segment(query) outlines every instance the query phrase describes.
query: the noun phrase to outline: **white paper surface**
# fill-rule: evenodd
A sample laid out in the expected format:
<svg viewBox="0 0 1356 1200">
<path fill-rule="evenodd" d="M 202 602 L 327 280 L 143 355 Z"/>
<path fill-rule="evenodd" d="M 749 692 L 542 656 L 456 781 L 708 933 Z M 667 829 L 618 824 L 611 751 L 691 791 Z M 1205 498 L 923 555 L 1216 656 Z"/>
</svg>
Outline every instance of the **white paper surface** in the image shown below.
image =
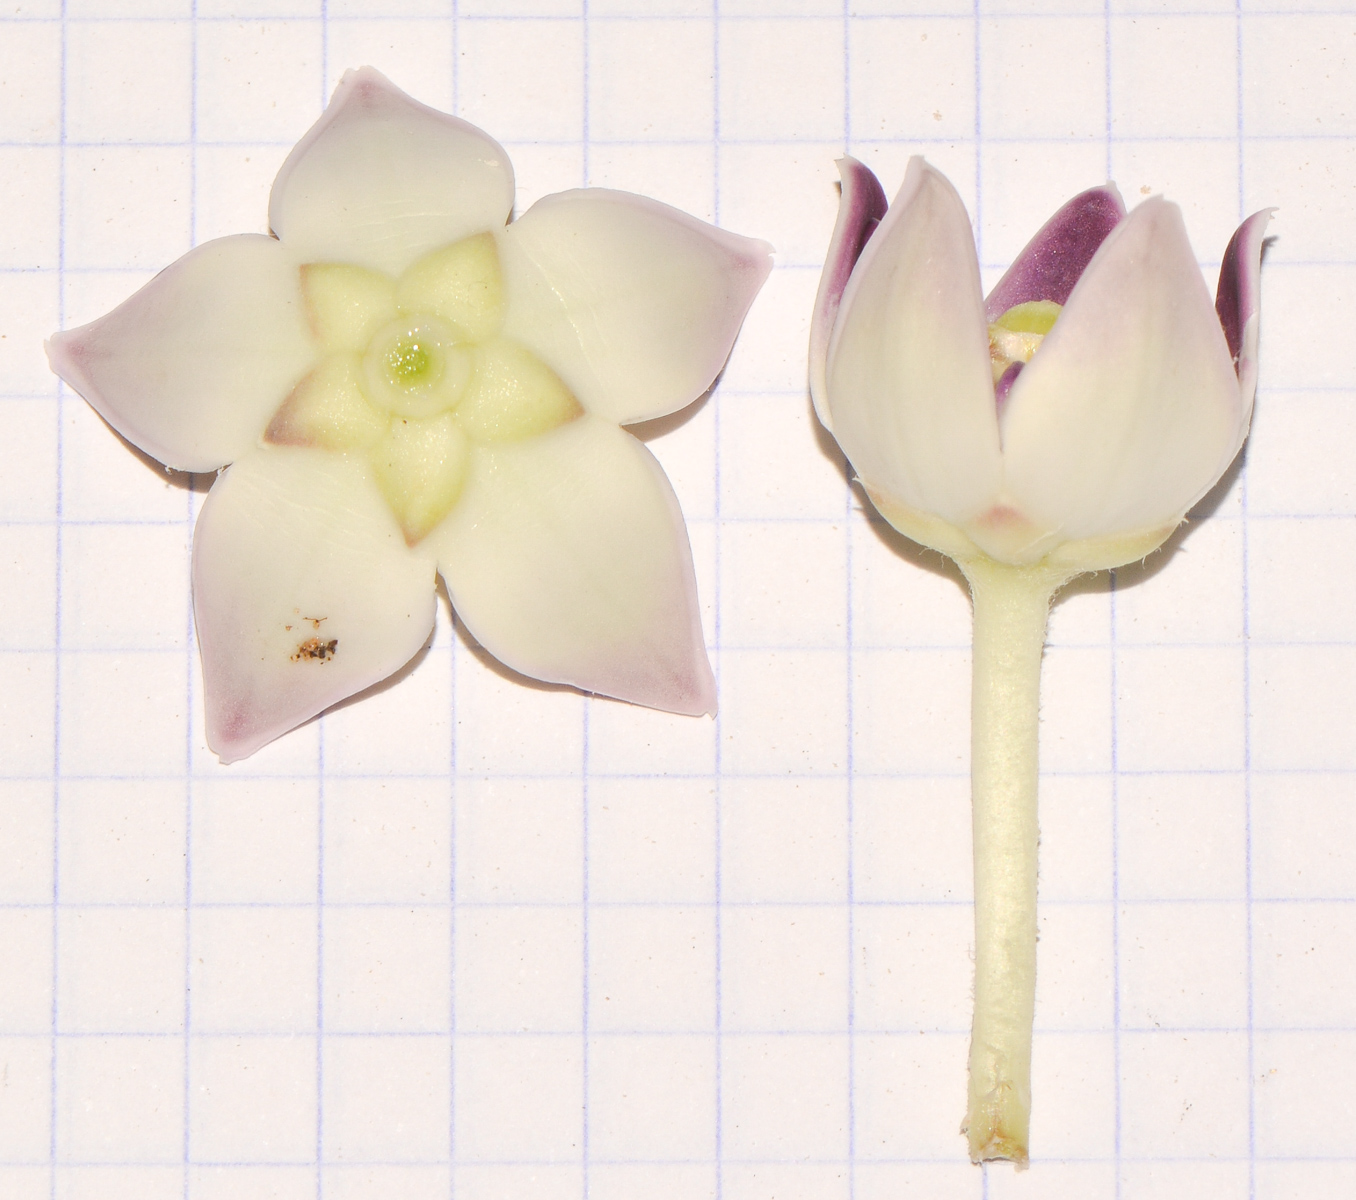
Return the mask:
<svg viewBox="0 0 1356 1200">
<path fill-rule="evenodd" d="M 1356 979 L 1356 712 L 1353 289 L 1356 284 L 1355 7 L 1339 2 L 1284 3 L 898 0 L 257 0 L 13 0 L 0 20 L 0 1104 L 0 1195 L 9 1200 L 277 1199 L 766 1200 L 1290 1198 L 1355 1194 Z M 643 191 L 777 247 L 777 263 L 714 395 L 651 436 L 688 517 L 722 710 L 717 721 L 674 718 L 508 679 L 470 645 L 442 605 L 435 639 L 408 677 L 225 769 L 206 751 L 188 592 L 189 540 L 204 488 L 139 457 L 46 370 L 41 338 L 102 313 L 196 242 L 264 226 L 268 183 L 345 68 L 371 62 L 417 98 L 483 125 L 514 157 L 521 210 L 544 193 L 591 184 Z M 846 485 L 842 459 L 812 419 L 804 380 L 808 316 L 836 205 L 834 158 L 847 148 L 896 189 L 908 155 L 922 152 L 951 176 L 975 216 L 988 283 L 1061 201 L 1110 176 L 1131 202 L 1157 191 L 1179 202 L 1208 273 L 1243 214 L 1279 205 L 1263 276 L 1262 380 L 1246 464 L 1211 495 L 1169 556 L 1072 589 L 1055 611 L 1044 673 L 1040 954 L 1031 1171 L 970 1167 L 960 1135 L 969 1008 L 968 604 L 955 576 L 889 533 Z"/>
</svg>

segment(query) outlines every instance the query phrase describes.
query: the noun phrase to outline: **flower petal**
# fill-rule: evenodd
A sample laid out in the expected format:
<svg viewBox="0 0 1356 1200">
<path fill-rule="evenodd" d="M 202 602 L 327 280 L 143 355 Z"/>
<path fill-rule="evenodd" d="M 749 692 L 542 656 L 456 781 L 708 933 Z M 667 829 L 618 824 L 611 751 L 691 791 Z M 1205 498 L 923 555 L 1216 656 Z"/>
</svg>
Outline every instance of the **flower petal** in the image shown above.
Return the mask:
<svg viewBox="0 0 1356 1200">
<path fill-rule="evenodd" d="M 1257 378 L 1258 323 L 1260 306 L 1260 266 L 1263 236 L 1274 209 L 1264 209 L 1250 216 L 1238 229 L 1230 240 L 1222 262 L 1215 305 L 1234 364 L 1245 412 L 1251 413 Z"/>
<path fill-rule="evenodd" d="M 426 252 L 474 233 L 503 226 L 511 210 L 515 186 L 508 157 L 500 145 L 472 125 L 414 101 L 375 70 L 367 67 L 344 74 L 326 111 L 287 157 L 273 186 L 269 214 L 271 228 L 305 261 L 340 261 L 354 263 L 396 275 Z"/>
<path fill-rule="evenodd" d="M 1102 242 L 1125 216 L 1124 204 L 1114 183 L 1082 192 L 1062 206 L 1027 244 L 991 292 L 986 304 L 987 317 L 993 322 L 1013 305 L 1035 300 L 1044 300 L 1063 305 Z"/>
<path fill-rule="evenodd" d="M 987 331 L 974 242 L 962 201 L 946 178 L 917 157 L 911 160 L 901 191 L 864 250 L 846 288 L 829 349 L 826 382 L 834 434 L 860 476 L 872 489 L 909 508 L 933 513 L 954 524 L 967 524 L 991 503 L 1001 480 L 1001 462 Z"/>
<path fill-rule="evenodd" d="M 640 441 L 605 421 L 585 416 L 536 439 L 478 449 L 463 501 L 423 545 L 436 553 L 455 608 L 476 638 L 501 661 L 524 674 L 661 709 L 693 715 L 715 711 L 715 685 L 704 650 L 690 553 L 678 503 L 659 465 Z"/>
<path fill-rule="evenodd" d="M 841 178 L 841 197 L 837 220 L 829 246 L 812 317 L 809 346 L 809 382 L 812 400 L 821 423 L 831 430 L 825 387 L 828 348 L 844 290 L 866 243 L 887 212 L 888 203 L 878 179 L 865 165 L 848 155 L 837 161 Z"/>
<path fill-rule="evenodd" d="M 1080 279 L 1050 335 L 1014 382 L 1002 414 L 1007 496 L 1036 525 L 1054 528 L 1065 539 L 1131 534 L 1172 524 L 1218 479 L 1239 448 L 1248 425 L 1225 340 L 1176 206 L 1154 197 L 1139 206 L 1109 236 Z"/>
<path fill-rule="evenodd" d="M 427 638 L 434 616 L 433 562 L 411 552 L 361 460 L 314 450 L 272 448 L 243 458 L 221 476 L 206 500 L 196 529 L 193 557 L 194 608 L 204 672 L 208 745 L 226 762 L 239 760 L 333 704 L 387 677 L 416 653 Z"/>
<path fill-rule="evenodd" d="M 587 188 L 546 196 L 509 227 L 499 240 L 509 306 L 503 332 L 533 349 L 557 372 L 588 412 L 622 424 L 659 417 L 689 404 L 709 388 L 726 361 L 743 318 L 772 266 L 767 244 L 726 232 L 653 200 L 616 191 Z"/>
<path fill-rule="evenodd" d="M 87 325 L 54 335 L 46 347 L 53 370 L 91 404 L 123 436 L 167 466 L 188 471 L 213 471 L 256 445 L 270 418 L 314 359 L 295 261 L 277 240 L 261 235 L 240 235 L 206 242 L 175 262 L 111 312 Z"/>
</svg>

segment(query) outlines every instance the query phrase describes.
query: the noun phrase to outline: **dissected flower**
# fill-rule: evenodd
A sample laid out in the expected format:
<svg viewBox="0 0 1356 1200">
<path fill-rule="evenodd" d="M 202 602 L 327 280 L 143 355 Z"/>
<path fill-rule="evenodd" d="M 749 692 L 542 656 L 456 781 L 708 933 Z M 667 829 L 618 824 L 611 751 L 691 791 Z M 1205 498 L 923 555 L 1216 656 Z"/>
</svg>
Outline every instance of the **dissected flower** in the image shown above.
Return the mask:
<svg viewBox="0 0 1356 1200">
<path fill-rule="evenodd" d="M 643 444 L 617 426 L 663 416 L 688 404 L 712 385 L 770 265 L 768 248 L 639 196 L 593 188 L 549 195 L 508 226 L 515 184 L 504 149 L 475 127 L 415 102 L 367 67 L 345 75 L 325 113 L 287 158 L 273 186 L 269 214 L 273 234 L 227 237 L 196 248 L 103 318 L 50 340 L 51 365 L 120 433 L 170 468 L 222 472 L 205 501 L 193 544 L 194 609 L 203 661 L 209 745 L 227 762 L 240 758 L 343 698 L 389 676 L 422 647 L 434 622 L 436 571 L 470 631 L 496 657 L 522 674 L 681 713 L 714 712 L 715 689 L 700 630 L 690 553 L 678 503 L 659 465 Z"/>
<path fill-rule="evenodd" d="M 882 515 L 904 535 L 953 557 L 970 583 L 974 606 L 971 763 L 975 878 L 975 999 L 966 1130 L 972 1158 L 1027 1160 L 1036 955 L 1037 805 L 1040 665 L 1051 599 L 1077 574 L 1137 560 L 1159 547 L 1234 459 L 1248 430 L 1256 382 L 1260 249 L 1269 211 L 1248 218 L 1229 242 L 1213 306 L 1176 207 L 1155 197 L 1127 214 L 1113 185 L 1075 196 L 1041 229 L 985 300 L 968 216 L 948 180 L 915 157 L 892 207 L 870 170 L 851 159 L 842 160 L 842 202 L 812 322 L 810 376 L 813 400 Z"/>
</svg>

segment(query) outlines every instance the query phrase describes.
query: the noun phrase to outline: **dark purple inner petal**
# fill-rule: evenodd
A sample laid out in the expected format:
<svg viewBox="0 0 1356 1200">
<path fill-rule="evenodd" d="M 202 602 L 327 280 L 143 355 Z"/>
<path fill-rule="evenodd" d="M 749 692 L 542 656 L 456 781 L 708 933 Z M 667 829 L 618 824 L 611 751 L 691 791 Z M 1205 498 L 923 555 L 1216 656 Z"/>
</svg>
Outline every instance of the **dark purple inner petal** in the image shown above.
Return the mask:
<svg viewBox="0 0 1356 1200">
<path fill-rule="evenodd" d="M 995 396 L 997 405 L 1000 411 L 1015 381 L 1025 364 L 1020 361 L 1014 361 L 1006 369 L 995 384 Z"/>
<path fill-rule="evenodd" d="M 811 321 L 809 370 L 812 395 L 822 420 L 828 422 L 824 382 L 829 344 L 843 295 L 853 270 L 867 243 L 887 211 L 888 202 L 879 182 L 868 167 L 846 155 L 839 163 L 842 182 L 842 194 L 838 218 L 828 251 Z"/>
<path fill-rule="evenodd" d="M 839 238 L 831 248 L 828 266 L 830 289 L 835 299 L 840 296 L 862 251 L 888 209 L 888 201 L 881 185 L 872 171 L 863 164 L 849 157 L 844 159 L 842 203 L 846 210 L 840 219 Z"/>
<path fill-rule="evenodd" d="M 1042 299 L 1064 305 L 1080 276 L 1103 241 L 1126 213 L 1115 187 L 1103 186 L 1086 191 L 1070 200 L 1033 237 L 995 287 L 985 303 L 990 322 L 1014 305 Z"/>
<path fill-rule="evenodd" d="M 1259 308 L 1258 290 L 1261 242 L 1272 210 L 1267 209 L 1252 215 L 1236 230 L 1227 247 L 1222 262 L 1216 298 L 1216 309 L 1237 371 L 1244 327 L 1249 319 Z"/>
</svg>

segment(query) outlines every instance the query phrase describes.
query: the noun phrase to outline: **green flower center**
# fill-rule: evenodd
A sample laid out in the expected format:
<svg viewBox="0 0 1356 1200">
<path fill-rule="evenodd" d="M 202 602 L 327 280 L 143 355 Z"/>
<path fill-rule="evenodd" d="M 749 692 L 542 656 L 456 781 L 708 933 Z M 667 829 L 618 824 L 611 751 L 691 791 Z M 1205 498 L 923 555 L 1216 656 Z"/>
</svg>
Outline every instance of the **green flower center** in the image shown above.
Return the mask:
<svg viewBox="0 0 1356 1200">
<path fill-rule="evenodd" d="M 473 348 L 450 323 L 436 316 L 400 317 L 376 332 L 363 354 L 362 390 L 369 402 L 400 417 L 430 418 L 457 407 L 473 372 Z"/>
<path fill-rule="evenodd" d="M 387 373 L 391 381 L 398 386 L 410 387 L 425 381 L 425 377 L 430 374 L 434 361 L 426 345 L 422 345 L 416 336 L 399 339 L 387 352 L 385 362 Z M 441 374 L 440 368 L 436 374 Z"/>
<path fill-rule="evenodd" d="M 500 335 L 504 314 L 504 286 L 493 235 L 485 232 L 436 249 L 413 264 L 398 279 L 347 263 L 314 263 L 301 267 L 302 290 L 318 352 L 316 367 L 298 383 L 271 422 L 264 439 L 275 444 L 304 445 L 367 457 L 379 487 L 412 546 L 426 535 L 457 505 L 475 446 L 535 437 L 581 415 L 583 410 L 563 381 L 528 349 Z"/>
<path fill-rule="evenodd" d="M 988 326 L 991 363 L 994 383 L 998 382 L 1014 362 L 1026 363 L 1030 361 L 1056 322 L 1062 310 L 1062 306 L 1051 301 L 1029 301 L 1010 307 Z"/>
</svg>

